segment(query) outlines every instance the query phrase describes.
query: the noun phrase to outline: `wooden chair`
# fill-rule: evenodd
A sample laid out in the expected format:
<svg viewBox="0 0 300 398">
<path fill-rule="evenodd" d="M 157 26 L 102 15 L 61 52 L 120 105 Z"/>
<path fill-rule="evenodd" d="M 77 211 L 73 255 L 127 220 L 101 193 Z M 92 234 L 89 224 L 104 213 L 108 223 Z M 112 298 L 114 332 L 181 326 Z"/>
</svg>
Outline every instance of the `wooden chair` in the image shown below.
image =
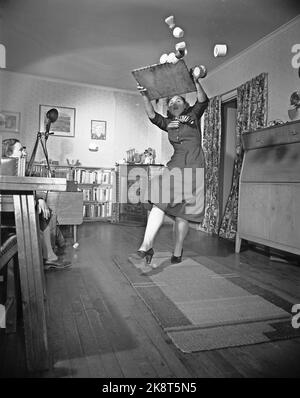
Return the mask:
<svg viewBox="0 0 300 398">
<path fill-rule="evenodd" d="M 15 234 L 11 234 L 5 241 L 1 246 L 0 259 L 0 271 L 5 267 L 7 267 L 6 274 L 6 299 L 5 303 L 6 315 L 6 333 L 15 333 L 17 324 L 17 307 L 16 284 L 16 279 L 17 246 L 17 238 Z"/>
<path fill-rule="evenodd" d="M 47 193 L 47 203 L 57 217 L 57 221 L 59 225 L 71 225 L 73 228 L 73 240 L 75 244 L 77 241 L 77 225 L 82 224 L 83 220 L 83 192 L 56 192 L 52 191 Z"/>
</svg>

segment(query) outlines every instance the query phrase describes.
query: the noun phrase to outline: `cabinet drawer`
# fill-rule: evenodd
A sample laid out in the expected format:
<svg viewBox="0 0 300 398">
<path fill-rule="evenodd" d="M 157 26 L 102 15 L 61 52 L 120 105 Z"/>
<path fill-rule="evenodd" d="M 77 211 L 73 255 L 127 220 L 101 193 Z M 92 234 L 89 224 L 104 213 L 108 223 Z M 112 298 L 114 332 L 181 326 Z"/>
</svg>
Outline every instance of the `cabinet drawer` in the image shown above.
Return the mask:
<svg viewBox="0 0 300 398">
<path fill-rule="evenodd" d="M 243 172 L 241 177 L 243 182 L 261 182 L 259 183 L 268 182 L 300 182 L 300 142 L 296 142 L 293 144 L 284 144 L 276 146 L 264 147 L 246 152 L 244 159 Z"/>
<path fill-rule="evenodd" d="M 276 145 L 285 144 L 296 142 L 300 142 L 300 121 L 297 122 L 287 123 L 283 125 L 261 129 L 254 132 L 247 132 L 242 135 L 242 140 L 244 149 L 247 150 L 263 147 Z"/>
</svg>

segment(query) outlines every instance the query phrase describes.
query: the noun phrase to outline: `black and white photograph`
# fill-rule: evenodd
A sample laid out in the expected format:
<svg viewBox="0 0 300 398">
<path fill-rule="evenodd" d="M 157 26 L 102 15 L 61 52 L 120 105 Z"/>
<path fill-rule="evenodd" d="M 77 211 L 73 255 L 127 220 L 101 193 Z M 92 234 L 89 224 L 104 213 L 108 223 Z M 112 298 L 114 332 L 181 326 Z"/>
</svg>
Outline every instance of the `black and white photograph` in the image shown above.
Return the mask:
<svg viewBox="0 0 300 398">
<path fill-rule="evenodd" d="M 97 120 L 91 120 L 91 139 L 94 140 L 106 140 L 106 123 L 105 121 Z"/>
<path fill-rule="evenodd" d="M 19 112 L 5 111 L 0 111 L 0 132 L 17 133 L 19 132 L 20 126 L 20 114 Z"/>
<path fill-rule="evenodd" d="M 55 136 L 74 137 L 75 131 L 75 109 L 73 108 L 49 105 L 39 105 L 39 127 L 41 132 L 44 132 L 46 130 L 46 126 L 48 121 L 47 116 L 47 112 L 52 109 L 56 109 L 58 113 L 58 117 L 56 121 L 51 124 L 51 130 Z"/>
<path fill-rule="evenodd" d="M 284 391 L 292 391 L 291 380 L 300 379 L 300 1 L 295 0 L 0 0 L 0 137 L 1 151 L 0 174 L 0 379 L 19 379 L 10 388 L 34 389 L 26 380 L 38 379 L 42 391 L 60 388 L 48 379 L 70 379 L 58 382 L 71 394 L 83 387 L 83 394 L 121 393 L 132 396 L 142 393 L 203 393 L 242 391 L 257 392 L 264 383 L 270 393 L 288 380 Z"/>
</svg>

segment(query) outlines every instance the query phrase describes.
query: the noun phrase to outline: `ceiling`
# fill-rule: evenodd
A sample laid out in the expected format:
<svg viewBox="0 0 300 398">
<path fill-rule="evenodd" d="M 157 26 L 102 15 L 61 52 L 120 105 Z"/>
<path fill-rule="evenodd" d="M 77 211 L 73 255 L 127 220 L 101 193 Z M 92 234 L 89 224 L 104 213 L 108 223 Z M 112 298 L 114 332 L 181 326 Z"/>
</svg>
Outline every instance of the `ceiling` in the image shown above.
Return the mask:
<svg viewBox="0 0 300 398">
<path fill-rule="evenodd" d="M 205 64 L 211 70 L 290 20 L 300 13 L 300 2 L 296 0 L 0 0 L 0 43 L 5 44 L 7 51 L 7 66 L 8 70 L 128 90 L 135 90 L 135 83 L 130 71 L 137 68 L 158 63 L 161 54 L 173 51 L 176 40 L 164 20 L 168 15 L 174 15 L 176 24 L 184 29 L 188 51 L 186 62 L 189 67 L 199 64 Z M 226 57 L 213 58 L 213 48 L 216 43 L 227 43 L 229 52 Z"/>
</svg>

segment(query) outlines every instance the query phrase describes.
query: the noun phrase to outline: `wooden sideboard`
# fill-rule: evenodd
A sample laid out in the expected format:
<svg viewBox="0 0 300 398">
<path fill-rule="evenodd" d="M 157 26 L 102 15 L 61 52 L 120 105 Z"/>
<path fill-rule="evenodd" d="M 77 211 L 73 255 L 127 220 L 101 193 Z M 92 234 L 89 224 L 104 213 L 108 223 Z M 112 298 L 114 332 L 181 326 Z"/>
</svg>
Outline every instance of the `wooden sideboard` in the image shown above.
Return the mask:
<svg viewBox="0 0 300 398">
<path fill-rule="evenodd" d="M 248 240 L 281 250 L 300 255 L 300 120 L 279 126 L 266 128 L 243 134 L 242 139 L 245 152 L 241 171 L 239 191 L 238 223 L 236 239 L 236 252 L 239 253 L 242 239 Z"/>
</svg>

